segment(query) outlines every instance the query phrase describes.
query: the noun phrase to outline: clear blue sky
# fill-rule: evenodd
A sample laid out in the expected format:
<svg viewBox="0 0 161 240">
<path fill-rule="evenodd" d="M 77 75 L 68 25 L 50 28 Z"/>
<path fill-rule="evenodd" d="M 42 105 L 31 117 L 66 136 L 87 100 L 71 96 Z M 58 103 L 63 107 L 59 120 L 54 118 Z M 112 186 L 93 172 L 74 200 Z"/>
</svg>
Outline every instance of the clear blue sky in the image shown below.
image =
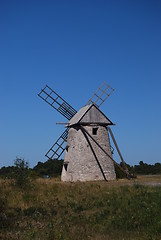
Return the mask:
<svg viewBox="0 0 161 240">
<path fill-rule="evenodd" d="M 161 162 L 161 42 L 161 0 L 139 0 L 133 1 L 125 0 L 103 1 L 87 0 L 75 1 L 57 0 L 53 1 L 37 0 L 13 0 L 0 0 L 0 6 L 0 117 L 0 167 L 4 166 L 13 165 L 13 160 L 18 156 L 29 162 L 31 168 L 39 161 L 46 161 L 44 155 L 59 136 L 64 130 L 63 126 L 55 125 L 59 121 L 67 121 L 62 116 L 39 98 L 37 94 L 44 85 L 48 84 L 74 107 L 78 110 L 84 105 L 104 80 L 116 90 L 104 104 L 101 109 L 116 125 L 112 128 L 126 162 L 132 165 L 143 161 L 149 163 Z"/>
</svg>

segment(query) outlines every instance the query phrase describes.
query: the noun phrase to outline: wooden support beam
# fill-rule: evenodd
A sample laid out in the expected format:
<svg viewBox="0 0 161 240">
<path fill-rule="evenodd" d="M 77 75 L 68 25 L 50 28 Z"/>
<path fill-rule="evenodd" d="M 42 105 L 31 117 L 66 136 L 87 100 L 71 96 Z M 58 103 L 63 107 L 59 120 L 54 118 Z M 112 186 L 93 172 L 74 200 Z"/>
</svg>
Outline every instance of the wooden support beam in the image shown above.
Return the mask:
<svg viewBox="0 0 161 240">
<path fill-rule="evenodd" d="M 117 151 L 123 164 L 125 168 L 126 173 L 128 177 L 130 176 L 129 171 L 124 160 L 122 155 L 120 151 L 115 138 L 110 127 L 108 125 L 107 129 L 108 128 L 110 135 L 113 141 Z"/>
</svg>

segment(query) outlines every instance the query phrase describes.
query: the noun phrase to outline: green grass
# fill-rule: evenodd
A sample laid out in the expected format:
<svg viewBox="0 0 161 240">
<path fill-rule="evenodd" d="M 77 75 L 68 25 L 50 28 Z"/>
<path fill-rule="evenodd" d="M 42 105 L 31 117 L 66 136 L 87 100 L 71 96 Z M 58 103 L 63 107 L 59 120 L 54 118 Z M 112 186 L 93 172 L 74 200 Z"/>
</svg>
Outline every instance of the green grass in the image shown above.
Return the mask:
<svg viewBox="0 0 161 240">
<path fill-rule="evenodd" d="M 97 240 L 111 240 L 115 239 L 120 240 L 144 239 L 153 240 L 161 239 L 161 187 L 157 187 L 143 186 L 136 183 L 132 185 L 126 185 L 127 181 L 118 181 L 109 183 L 103 182 L 71 183 L 63 183 L 52 180 L 41 180 L 36 181 L 29 187 L 24 189 L 16 187 L 10 181 L 0 181 L 0 239 L 19 239 L 26 240 L 30 239 L 59 240 L 69 240 L 67 239 L 82 240 L 90 239 Z"/>
</svg>

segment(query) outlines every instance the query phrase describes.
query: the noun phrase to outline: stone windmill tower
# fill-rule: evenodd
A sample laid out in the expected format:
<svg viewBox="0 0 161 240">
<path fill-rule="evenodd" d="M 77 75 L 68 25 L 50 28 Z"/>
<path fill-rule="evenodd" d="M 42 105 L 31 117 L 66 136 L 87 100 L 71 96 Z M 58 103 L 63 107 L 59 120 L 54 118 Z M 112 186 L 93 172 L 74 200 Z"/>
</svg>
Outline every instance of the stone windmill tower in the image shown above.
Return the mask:
<svg viewBox="0 0 161 240">
<path fill-rule="evenodd" d="M 59 159 L 63 152 L 65 151 L 65 155 L 61 178 L 62 181 L 83 181 L 106 180 L 112 180 L 116 179 L 116 176 L 114 166 L 114 162 L 117 164 L 112 157 L 111 147 L 110 143 L 109 134 L 110 133 L 112 139 L 123 163 L 126 166 L 121 154 L 119 150 L 115 139 L 110 128 L 113 123 L 109 119 L 99 108 L 102 104 L 111 94 L 113 90 L 110 86 L 104 83 L 102 85 L 92 97 L 85 106 L 81 108 L 78 112 L 71 106 L 62 98 L 47 85 L 41 91 L 38 95 L 40 97 L 70 121 L 66 125 L 66 129 L 63 133 L 45 155 L 47 157 L 50 159 Z M 128 169 L 125 166 L 125 170 L 128 175 Z"/>
</svg>

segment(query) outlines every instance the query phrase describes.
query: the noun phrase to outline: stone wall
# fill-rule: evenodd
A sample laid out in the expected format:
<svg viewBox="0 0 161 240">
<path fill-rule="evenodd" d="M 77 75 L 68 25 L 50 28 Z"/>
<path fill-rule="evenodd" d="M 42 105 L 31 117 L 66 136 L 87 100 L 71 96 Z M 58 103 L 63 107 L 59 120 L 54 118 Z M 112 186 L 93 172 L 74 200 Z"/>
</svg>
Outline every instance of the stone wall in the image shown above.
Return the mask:
<svg viewBox="0 0 161 240">
<path fill-rule="evenodd" d="M 62 181 L 80 181 L 107 180 L 112 180 L 116 179 L 113 161 L 109 158 L 112 157 L 110 147 L 110 143 L 109 139 L 108 132 L 105 126 L 92 125 L 86 126 L 80 126 L 79 125 L 70 128 L 69 132 L 66 146 L 65 155 L 64 165 L 62 171 L 62 175 L 61 177 Z M 110 157 L 108 157 L 96 143 L 96 142 L 107 152 Z M 83 127 L 85 130 L 82 131 L 81 127 Z M 85 132 L 88 131 L 89 135 Z"/>
</svg>

